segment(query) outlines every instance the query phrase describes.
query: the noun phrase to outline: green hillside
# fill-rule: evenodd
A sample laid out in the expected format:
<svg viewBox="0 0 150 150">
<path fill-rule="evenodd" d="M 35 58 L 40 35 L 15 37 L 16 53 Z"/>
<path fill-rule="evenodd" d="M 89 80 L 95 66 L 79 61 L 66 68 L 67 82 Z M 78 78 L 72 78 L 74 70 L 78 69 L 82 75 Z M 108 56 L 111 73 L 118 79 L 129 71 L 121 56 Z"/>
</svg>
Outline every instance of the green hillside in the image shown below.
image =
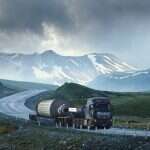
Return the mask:
<svg viewBox="0 0 150 150">
<path fill-rule="evenodd" d="M 57 86 L 53 85 L 39 83 L 27 82 L 20 81 L 16 81 L 8 80 L 0 79 L 0 82 L 9 87 L 13 89 L 22 90 L 37 89 L 45 89 L 52 90 L 56 90 L 56 88 L 59 88 Z"/>
<path fill-rule="evenodd" d="M 82 105 L 86 103 L 87 98 L 93 97 L 102 96 L 102 97 L 105 96 L 109 95 L 109 92 L 104 92 L 96 90 L 94 90 L 90 88 L 77 84 L 73 83 L 66 83 L 60 87 L 55 91 L 53 96 L 56 98 L 61 98 L 71 101 L 73 104 L 78 105 Z"/>
<path fill-rule="evenodd" d="M 18 91 L 15 90 L 10 88 L 8 88 L 8 87 L 4 85 L 0 82 L 0 98 L 13 94 Z"/>
</svg>

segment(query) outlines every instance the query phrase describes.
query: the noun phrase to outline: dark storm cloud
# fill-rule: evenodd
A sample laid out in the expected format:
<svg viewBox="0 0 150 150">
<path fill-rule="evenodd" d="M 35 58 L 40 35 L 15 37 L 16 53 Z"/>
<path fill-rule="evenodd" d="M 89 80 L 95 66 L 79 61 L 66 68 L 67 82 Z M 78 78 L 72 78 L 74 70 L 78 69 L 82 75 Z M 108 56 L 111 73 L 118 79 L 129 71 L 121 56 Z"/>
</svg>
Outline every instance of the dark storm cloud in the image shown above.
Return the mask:
<svg viewBox="0 0 150 150">
<path fill-rule="evenodd" d="M 111 29 L 117 22 L 119 25 L 119 20 L 122 21 L 122 17 L 133 17 L 133 23 L 134 19 L 138 19 L 142 17 L 148 17 L 150 13 L 150 1 L 146 0 L 0 0 L 0 29 L 9 31 L 14 30 L 26 30 L 37 31 L 42 31 L 42 24 L 45 23 L 61 28 L 66 31 L 71 28 L 75 29 L 75 25 L 78 25 L 79 28 L 83 27 L 83 28 L 89 25 L 94 25 L 94 27 L 99 26 L 99 28 L 104 28 Z"/>
<path fill-rule="evenodd" d="M 85 19 L 90 21 L 92 18 L 92 22 L 95 19 L 101 21 L 98 19 L 108 19 L 113 18 L 124 15 L 132 15 L 139 16 L 137 15 L 143 16 L 141 15 L 145 16 L 145 14 L 150 13 L 150 8 L 149 10 L 150 5 L 150 1 L 146 0 L 98 0 L 100 1 L 94 0 L 83 0 L 77 1 L 73 0 L 71 1 L 73 6 L 76 10 L 77 14 L 81 16 Z"/>
<path fill-rule="evenodd" d="M 77 54 L 82 53 L 84 49 L 86 52 L 108 52 L 116 54 L 123 57 L 125 56 L 127 61 L 141 63 L 150 65 L 150 62 L 147 54 L 150 54 L 149 50 L 150 48 L 150 1 L 148 0 L 0 0 L 0 50 L 6 49 L 10 49 L 13 51 L 17 51 L 17 49 L 24 52 L 28 49 L 32 49 L 34 51 L 39 51 L 39 49 L 43 49 L 42 45 L 46 45 L 44 48 L 52 48 L 58 50 L 58 49 L 62 50 L 66 55 L 68 51 L 75 49 Z M 42 24 L 46 24 L 49 28 L 45 30 Z M 141 58 L 147 62 L 139 62 L 138 58 Z M 17 41 L 22 39 L 21 44 Z M 39 33 L 37 38 L 35 33 Z M 55 28 L 51 32 L 51 28 Z M 30 40 L 30 44 L 28 45 L 25 43 L 29 43 Z M 132 57 L 136 54 L 135 58 Z"/>
<path fill-rule="evenodd" d="M 43 31 L 43 23 L 54 26 L 61 30 L 65 32 L 72 30 L 75 30 L 78 26 L 78 30 L 82 31 L 87 27 L 92 26 L 89 28 L 96 28 L 92 30 L 98 31 L 102 34 L 105 34 L 106 30 L 110 31 L 115 28 L 126 28 L 123 23 L 129 23 L 129 27 L 130 26 L 134 25 L 134 21 L 136 21 L 142 17 L 149 17 L 150 13 L 150 1 L 146 0 L 0 0 L 0 29 L 6 31 L 19 31 L 23 30 L 24 31 L 28 30 L 30 31 L 39 32 Z"/>
<path fill-rule="evenodd" d="M 89 34 L 89 36 L 90 40 L 98 42 L 97 41 L 97 40 L 101 41 L 105 43 L 104 41 L 108 42 L 108 40 L 115 42 L 114 40 L 118 40 L 117 37 L 120 38 L 120 34 L 121 35 L 125 38 L 129 36 L 130 33 L 132 37 L 133 36 L 137 34 L 137 30 L 141 30 L 145 31 L 148 27 L 150 24 L 150 1 L 144 0 L 98 0 L 100 1 L 92 0 L 84 0 L 76 1 L 72 0 L 72 8 L 75 14 L 76 18 L 76 23 L 78 24 L 79 30 L 86 29 L 87 27 L 86 33 L 84 34 Z M 88 33 L 89 31 L 91 34 Z M 95 34 L 95 39 L 94 37 Z"/>
<path fill-rule="evenodd" d="M 61 0 L 0 0 L 0 30 L 13 32 L 12 31 L 18 32 L 19 31 L 25 31 L 27 30 L 33 32 L 40 32 L 44 29 L 43 28 L 42 24 L 45 23 L 56 27 L 63 30 L 69 30 L 73 26 L 71 17 L 69 15 L 67 11 L 67 9 L 63 1 Z"/>
</svg>

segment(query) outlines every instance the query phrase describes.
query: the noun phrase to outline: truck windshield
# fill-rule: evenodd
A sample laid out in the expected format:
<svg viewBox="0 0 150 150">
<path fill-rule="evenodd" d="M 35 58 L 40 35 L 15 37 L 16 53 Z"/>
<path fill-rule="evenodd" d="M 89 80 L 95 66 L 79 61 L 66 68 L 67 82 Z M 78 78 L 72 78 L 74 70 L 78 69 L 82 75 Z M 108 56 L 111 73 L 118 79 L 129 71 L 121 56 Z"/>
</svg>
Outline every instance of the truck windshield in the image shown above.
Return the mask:
<svg viewBox="0 0 150 150">
<path fill-rule="evenodd" d="M 98 112 L 106 112 L 111 111 L 109 109 L 109 105 L 107 104 L 100 104 L 96 106 L 95 110 Z"/>
</svg>

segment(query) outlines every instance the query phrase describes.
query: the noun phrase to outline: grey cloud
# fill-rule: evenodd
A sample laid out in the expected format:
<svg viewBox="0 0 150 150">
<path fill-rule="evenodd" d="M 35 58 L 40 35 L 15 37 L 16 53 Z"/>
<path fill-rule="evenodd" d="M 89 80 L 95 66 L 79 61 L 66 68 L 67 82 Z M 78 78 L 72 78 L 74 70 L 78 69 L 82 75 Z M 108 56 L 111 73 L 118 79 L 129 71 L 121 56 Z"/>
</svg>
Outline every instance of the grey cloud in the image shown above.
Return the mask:
<svg viewBox="0 0 150 150">
<path fill-rule="evenodd" d="M 25 31 L 29 31 L 37 33 L 39 32 L 43 33 L 43 28 L 42 24 L 45 23 L 49 25 L 54 26 L 61 30 L 66 30 L 64 31 L 70 30 L 73 26 L 72 18 L 68 15 L 67 9 L 64 2 L 60 0 L 0 0 L 0 30 L 11 32 Z"/>
<path fill-rule="evenodd" d="M 132 52 L 134 54 L 138 50 L 140 54 L 149 51 L 150 48 L 149 43 L 150 39 L 149 39 L 148 35 L 150 31 L 149 27 L 150 25 L 150 1 L 144 0 L 98 0 L 100 1 L 94 0 L 84 0 L 76 1 L 72 0 L 72 10 L 76 17 L 76 23 L 80 32 L 80 38 L 82 37 L 87 44 L 87 47 L 99 51 L 102 49 L 105 51 L 116 53 L 128 52 Z"/>
<path fill-rule="evenodd" d="M 98 26 L 102 28 L 106 28 L 111 30 L 111 28 L 121 21 L 126 19 L 130 21 L 131 16 L 133 20 L 138 19 L 142 17 L 149 17 L 150 11 L 149 6 L 150 8 L 150 1 L 146 0 L 107 0 L 49 0 L 0 0 L 0 29 L 3 30 L 17 30 L 15 31 L 21 30 L 42 31 L 43 28 L 42 25 L 44 23 L 55 26 L 62 29 L 66 31 L 70 31 L 70 29 L 75 30 L 75 26 L 77 25 L 79 31 L 85 28 L 89 25 L 93 25 Z"/>
</svg>

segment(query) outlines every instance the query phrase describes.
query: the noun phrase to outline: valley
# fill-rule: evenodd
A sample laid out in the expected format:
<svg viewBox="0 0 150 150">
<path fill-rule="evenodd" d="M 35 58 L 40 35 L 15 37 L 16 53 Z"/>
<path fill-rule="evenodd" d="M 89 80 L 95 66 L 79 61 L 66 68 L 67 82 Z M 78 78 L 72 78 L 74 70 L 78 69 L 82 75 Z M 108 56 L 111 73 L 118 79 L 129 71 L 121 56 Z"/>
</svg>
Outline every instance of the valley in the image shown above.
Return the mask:
<svg viewBox="0 0 150 150">
<path fill-rule="evenodd" d="M 116 150 L 123 150 L 138 149 L 139 147 L 144 150 L 149 147 L 150 126 L 149 111 L 150 104 L 149 103 L 150 93 L 143 92 L 139 93 L 134 92 L 119 92 L 101 91 L 92 89 L 78 84 L 72 83 L 66 83 L 55 90 L 48 90 L 34 89 L 22 90 L 22 88 L 15 93 L 0 99 L 0 110 L 3 114 L 0 114 L 0 148 L 5 149 L 26 150 L 30 149 L 37 150 L 42 148 L 47 149 L 75 149 L 89 149 L 94 146 L 96 150 L 100 147 L 112 150 L 112 146 Z M 106 130 L 76 130 L 61 128 L 56 128 L 53 126 L 38 125 L 32 122 L 28 121 L 27 122 L 29 113 L 34 113 L 35 109 L 36 103 L 40 100 L 55 98 L 61 98 L 67 100 L 75 106 L 80 106 L 86 103 L 86 99 L 93 96 L 107 96 L 111 100 L 114 119 L 113 124 L 113 128 Z M 15 82 L 10 82 L 8 81 L 2 86 L 11 85 L 11 87 L 15 87 Z M 22 83 L 17 83 L 16 86 L 20 85 Z M 59 140 L 59 144 L 55 143 Z M 26 147 L 23 146 L 25 143 Z"/>
</svg>

